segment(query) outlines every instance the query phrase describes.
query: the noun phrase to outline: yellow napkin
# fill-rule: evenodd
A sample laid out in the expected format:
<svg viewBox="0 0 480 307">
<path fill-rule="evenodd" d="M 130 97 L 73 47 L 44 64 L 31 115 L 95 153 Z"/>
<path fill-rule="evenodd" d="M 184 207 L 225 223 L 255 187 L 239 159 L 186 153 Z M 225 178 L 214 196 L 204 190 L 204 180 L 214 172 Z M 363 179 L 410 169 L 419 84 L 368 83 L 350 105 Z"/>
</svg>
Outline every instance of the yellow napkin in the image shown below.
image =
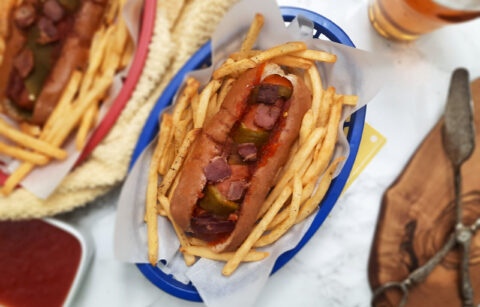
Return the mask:
<svg viewBox="0 0 480 307">
<path fill-rule="evenodd" d="M 367 123 L 365 124 L 362 136 L 362 140 L 358 151 L 357 156 L 348 179 L 342 193 L 348 189 L 352 183 L 365 168 L 371 160 L 375 157 L 386 142 L 386 138 L 375 129 Z"/>
</svg>

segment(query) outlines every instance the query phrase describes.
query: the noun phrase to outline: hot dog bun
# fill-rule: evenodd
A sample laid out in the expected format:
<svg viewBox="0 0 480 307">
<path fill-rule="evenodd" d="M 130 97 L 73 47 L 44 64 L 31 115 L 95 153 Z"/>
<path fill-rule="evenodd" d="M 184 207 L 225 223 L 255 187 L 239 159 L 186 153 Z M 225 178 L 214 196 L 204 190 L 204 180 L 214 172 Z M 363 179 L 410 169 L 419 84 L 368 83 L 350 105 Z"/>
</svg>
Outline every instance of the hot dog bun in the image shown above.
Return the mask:
<svg viewBox="0 0 480 307">
<path fill-rule="evenodd" d="M 263 67 L 256 67 L 245 72 L 236 80 L 226 97 L 220 110 L 203 130 L 200 136 L 193 146 L 191 153 L 186 159 L 179 179 L 179 183 L 173 194 L 170 207 L 173 219 L 184 231 L 191 232 L 191 220 L 197 202 L 201 197 L 207 182 L 204 169 L 214 157 L 221 155 L 228 135 L 247 107 L 247 101 L 251 91 L 256 84 L 260 83 Z M 277 172 L 286 162 L 292 145 L 298 136 L 303 116 L 311 106 L 311 93 L 302 80 L 292 75 L 287 75 L 293 86 L 292 96 L 286 101 L 276 127 L 272 131 L 268 142 L 262 149 L 262 153 L 250 181 L 238 213 L 238 219 L 232 232 L 224 239 L 212 245 L 212 249 L 217 252 L 235 250 L 246 238 L 255 224 L 258 213 L 270 190 L 274 183 L 274 179 Z M 278 72 L 278 68 L 273 70 Z"/>
</svg>

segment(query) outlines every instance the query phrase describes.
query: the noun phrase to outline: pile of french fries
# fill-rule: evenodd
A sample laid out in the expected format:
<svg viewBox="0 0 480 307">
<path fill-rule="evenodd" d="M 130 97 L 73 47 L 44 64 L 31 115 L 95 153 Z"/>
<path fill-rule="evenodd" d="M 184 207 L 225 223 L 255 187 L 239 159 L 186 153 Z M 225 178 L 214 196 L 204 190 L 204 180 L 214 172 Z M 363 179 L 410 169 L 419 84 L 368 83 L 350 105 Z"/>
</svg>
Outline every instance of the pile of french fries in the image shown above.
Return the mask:
<svg viewBox="0 0 480 307">
<path fill-rule="evenodd" d="M 67 152 L 61 148 L 72 133 L 76 131 L 75 140 L 76 148 L 79 152 L 85 144 L 89 133 L 96 123 L 100 105 L 106 98 L 115 74 L 128 65 L 134 51 L 133 42 L 130 38 L 122 13 L 126 0 L 110 0 L 104 16 L 103 23 L 93 38 L 88 61 L 84 71 L 77 70 L 72 75 L 67 86 L 54 110 L 43 127 L 32 125 L 25 122 L 20 123 L 18 128 L 12 126 L 0 119 L 0 134 L 17 145 L 13 145 L 0 142 L 0 153 L 22 161 L 20 165 L 7 179 L 0 193 L 6 196 L 38 165 L 47 165 L 52 159 L 61 160 L 67 158 Z"/>
<path fill-rule="evenodd" d="M 294 225 L 301 222 L 315 210 L 327 191 L 337 166 L 345 157 L 338 158 L 331 162 L 335 147 L 343 104 L 356 105 L 359 97 L 336 94 L 334 87 L 323 90 L 320 76 L 314 61 L 336 62 L 336 56 L 322 51 L 308 50 L 304 42 L 289 42 L 264 51 L 252 49 L 264 21 L 262 15 L 256 14 L 239 52 L 233 54 L 214 72 L 212 80 L 199 92 L 199 82 L 192 78 L 187 78 L 185 86 L 175 105 L 172 114 L 164 113 L 161 124 L 159 137 L 150 164 L 146 203 L 146 219 L 148 234 L 148 254 L 150 263 L 156 266 L 158 246 L 157 219 L 159 215 L 168 217 L 173 226 L 181 244 L 180 250 L 187 265 L 192 265 L 200 257 L 226 262 L 222 272 L 226 276 L 231 275 L 241 262 L 262 260 L 269 254 L 254 249 L 274 243 Z M 203 241 L 186 235 L 175 223 L 170 214 L 170 201 L 179 179 L 182 166 L 192 144 L 203 128 L 218 111 L 225 97 L 238 75 L 247 70 L 265 62 L 277 63 L 304 80 L 313 93 L 312 107 L 304 116 L 298 138 L 291 149 L 288 161 L 278 175 L 275 185 L 262 207 L 258 216 L 258 221 L 245 241 L 235 252 L 223 253 L 214 253 Z M 164 176 L 158 186 L 158 175 Z"/>
</svg>

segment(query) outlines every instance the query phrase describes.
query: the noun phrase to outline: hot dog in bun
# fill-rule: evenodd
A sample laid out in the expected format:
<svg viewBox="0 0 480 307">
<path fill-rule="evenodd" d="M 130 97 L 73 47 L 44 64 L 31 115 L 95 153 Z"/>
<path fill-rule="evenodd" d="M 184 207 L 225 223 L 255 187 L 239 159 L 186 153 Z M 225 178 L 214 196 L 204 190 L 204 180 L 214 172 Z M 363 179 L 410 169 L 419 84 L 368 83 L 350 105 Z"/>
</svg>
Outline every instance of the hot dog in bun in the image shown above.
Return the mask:
<svg viewBox="0 0 480 307">
<path fill-rule="evenodd" d="M 291 146 L 298 136 L 303 116 L 311 106 L 311 93 L 302 80 L 296 76 L 285 74 L 281 68 L 274 64 L 266 64 L 246 71 L 237 79 L 228 93 L 219 111 L 204 129 L 194 144 L 190 154 L 186 161 L 171 202 L 172 217 L 181 228 L 194 236 L 211 243 L 214 250 L 218 252 L 235 250 L 248 235 L 256 220 L 260 208 L 273 184 L 277 172 L 286 162 Z"/>
<path fill-rule="evenodd" d="M 39 125 L 44 124 L 55 107 L 74 70 L 83 68 L 87 62 L 91 43 L 94 35 L 101 23 L 107 0 L 24 0 L 21 4 L 13 8 L 9 15 L 10 29 L 3 61 L 0 67 L 0 102 L 5 113 L 17 120 L 26 120 Z"/>
<path fill-rule="evenodd" d="M 23 179 L 38 165 L 46 165 L 54 159 L 63 161 L 68 155 L 67 150 L 61 147 L 73 141 L 77 151 L 82 151 L 90 136 L 90 131 L 94 129 L 108 105 L 102 106 L 104 102 L 116 93 L 117 89 L 110 90 L 117 72 L 126 67 L 130 61 L 135 48 L 128 31 L 126 21 L 122 14 L 126 1 L 118 0 L 2 0 L 0 6 L 0 114 L 0 136 L 7 138 L 9 142 L 0 141 L 0 157 L 5 164 L 16 163 L 12 158 L 19 161 L 20 165 L 14 168 L 0 191 L 3 195 L 8 196 Z M 68 163 L 60 166 L 63 173 L 71 168 Z M 72 140 L 73 132 L 77 135 Z M 8 164 L 7 169 L 13 168 Z"/>
</svg>

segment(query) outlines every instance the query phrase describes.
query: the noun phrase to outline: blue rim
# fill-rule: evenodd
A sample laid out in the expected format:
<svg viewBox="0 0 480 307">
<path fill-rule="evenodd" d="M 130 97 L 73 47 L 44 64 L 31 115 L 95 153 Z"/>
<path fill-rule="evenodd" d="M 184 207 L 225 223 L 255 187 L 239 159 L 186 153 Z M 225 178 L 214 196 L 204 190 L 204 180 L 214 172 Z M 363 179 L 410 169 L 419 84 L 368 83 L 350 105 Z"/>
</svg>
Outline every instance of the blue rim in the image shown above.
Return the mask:
<svg viewBox="0 0 480 307">
<path fill-rule="evenodd" d="M 349 127 L 347 137 L 350 147 L 350 154 L 341 173 L 332 183 L 309 229 L 295 248 L 282 254 L 277 260 L 271 272 L 273 274 L 289 261 L 309 240 L 318 229 L 331 211 L 342 191 L 350 174 L 361 141 L 367 107 L 363 107 L 352 115 L 350 121 L 345 123 L 345 127 Z M 158 133 L 158 122 L 159 116 L 163 109 L 169 105 L 187 73 L 200 67 L 204 64 L 210 62 L 211 54 L 211 43 L 207 42 L 204 46 L 200 48 L 175 76 L 164 91 L 154 107 L 142 131 L 133 153 L 130 169 L 143 151 Z M 138 263 L 137 266 L 147 279 L 166 292 L 179 298 L 191 301 L 203 302 L 196 289 L 191 283 L 184 284 L 176 280 L 170 275 L 164 273 L 158 268 L 146 263 Z M 351 47 L 355 47 L 353 43 L 343 30 L 330 20 L 316 13 L 305 9 L 290 7 L 281 7 L 281 12 L 286 22 L 292 21 L 296 16 L 300 14 L 314 22 L 316 32 L 312 37 L 317 38 L 322 34 L 331 40 Z"/>
</svg>

